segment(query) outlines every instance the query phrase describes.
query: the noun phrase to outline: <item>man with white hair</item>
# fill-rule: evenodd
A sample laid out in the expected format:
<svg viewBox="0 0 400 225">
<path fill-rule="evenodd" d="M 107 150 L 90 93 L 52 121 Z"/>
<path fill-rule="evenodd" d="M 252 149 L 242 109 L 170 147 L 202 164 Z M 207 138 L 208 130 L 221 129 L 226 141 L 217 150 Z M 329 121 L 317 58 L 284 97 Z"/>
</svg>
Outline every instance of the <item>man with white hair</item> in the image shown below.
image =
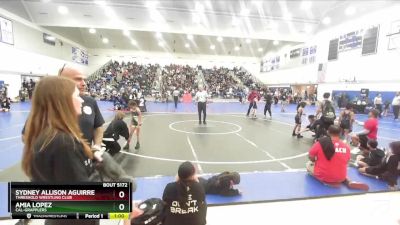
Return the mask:
<svg viewBox="0 0 400 225">
<path fill-rule="evenodd" d="M 195 100 L 198 104 L 198 110 L 199 124 L 201 125 L 202 120 L 201 117 L 201 113 L 203 113 L 203 123 L 204 125 L 207 124 L 206 121 L 206 107 L 208 95 L 206 91 L 204 90 L 203 86 L 199 86 L 199 89 L 195 96 Z"/>
</svg>

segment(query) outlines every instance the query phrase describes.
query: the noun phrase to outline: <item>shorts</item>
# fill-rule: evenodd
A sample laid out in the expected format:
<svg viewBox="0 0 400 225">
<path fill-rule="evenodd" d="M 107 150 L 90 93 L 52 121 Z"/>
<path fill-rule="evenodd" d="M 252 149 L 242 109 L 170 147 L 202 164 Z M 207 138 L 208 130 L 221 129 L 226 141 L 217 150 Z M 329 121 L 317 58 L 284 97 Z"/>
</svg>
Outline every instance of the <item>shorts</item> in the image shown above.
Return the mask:
<svg viewBox="0 0 400 225">
<path fill-rule="evenodd" d="M 131 125 L 136 126 L 138 126 L 138 122 L 134 119 L 132 119 L 131 124 Z"/>
<path fill-rule="evenodd" d="M 295 119 L 295 123 L 297 124 L 301 124 L 302 122 L 300 117 L 298 116 L 296 116 Z"/>
<path fill-rule="evenodd" d="M 340 128 L 350 130 L 352 130 L 350 125 L 345 123 L 341 123 L 340 126 Z"/>
</svg>

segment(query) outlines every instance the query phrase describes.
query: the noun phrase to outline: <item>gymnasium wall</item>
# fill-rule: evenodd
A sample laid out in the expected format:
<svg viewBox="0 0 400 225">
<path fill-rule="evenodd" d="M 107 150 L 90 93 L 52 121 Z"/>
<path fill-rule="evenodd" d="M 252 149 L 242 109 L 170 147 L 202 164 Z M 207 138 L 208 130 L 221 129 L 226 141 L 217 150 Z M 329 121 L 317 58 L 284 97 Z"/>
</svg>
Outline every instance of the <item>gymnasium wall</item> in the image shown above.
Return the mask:
<svg viewBox="0 0 400 225">
<path fill-rule="evenodd" d="M 14 40 L 14 45 L 0 43 L 0 80 L 4 80 L 6 84 L 9 84 L 8 93 L 11 98 L 18 96 L 18 92 L 21 86 L 21 74 L 30 75 L 28 74 L 41 75 L 53 75 L 66 63 L 71 66 L 86 71 L 87 66 L 80 64 L 72 63 L 72 46 L 82 47 L 70 41 L 45 30 L 33 24 L 2 9 L 0 9 L 0 16 L 12 20 L 13 24 Z M 54 47 L 43 42 L 43 32 L 53 35 L 63 42 L 62 46 L 58 40 Z"/>
<path fill-rule="evenodd" d="M 105 63 L 111 59 L 119 61 L 135 61 L 142 64 L 157 63 L 161 65 L 174 64 L 187 64 L 193 66 L 200 65 L 205 68 L 209 68 L 222 66 L 230 68 L 237 66 L 242 66 L 253 74 L 258 75 L 260 64 L 259 59 L 255 57 L 235 57 L 231 56 L 209 55 L 174 54 L 159 52 L 146 52 L 122 50 L 98 49 L 88 49 L 90 56 L 88 73 L 92 73 Z"/>
<path fill-rule="evenodd" d="M 388 50 L 389 37 L 385 36 L 389 33 L 391 23 L 396 20 L 400 20 L 400 6 L 397 6 L 377 11 L 364 16 L 336 26 L 322 30 L 312 37 L 303 47 L 317 45 L 316 62 L 307 66 L 300 65 L 294 68 L 281 69 L 271 72 L 260 73 L 259 78 L 267 84 L 294 83 L 317 83 L 318 71 L 318 64 L 322 63 L 326 64 L 325 83 L 319 84 L 319 93 L 323 93 L 320 90 L 328 91 L 339 90 L 360 90 L 360 87 L 369 88 L 373 91 L 386 91 L 393 82 L 397 83 L 392 89 L 396 89 L 400 90 L 400 78 L 399 74 L 400 68 L 400 45 L 398 50 Z M 338 59 L 334 61 L 327 61 L 328 55 L 329 41 L 349 32 L 379 24 L 380 26 L 377 53 L 365 56 L 361 56 L 361 48 L 344 52 L 339 52 Z M 274 53 L 269 53 L 269 55 L 282 54 L 296 48 L 295 46 L 290 49 L 286 48 Z M 363 84 L 340 84 L 345 80 L 354 80 L 354 76 L 357 82 L 361 82 Z"/>
</svg>

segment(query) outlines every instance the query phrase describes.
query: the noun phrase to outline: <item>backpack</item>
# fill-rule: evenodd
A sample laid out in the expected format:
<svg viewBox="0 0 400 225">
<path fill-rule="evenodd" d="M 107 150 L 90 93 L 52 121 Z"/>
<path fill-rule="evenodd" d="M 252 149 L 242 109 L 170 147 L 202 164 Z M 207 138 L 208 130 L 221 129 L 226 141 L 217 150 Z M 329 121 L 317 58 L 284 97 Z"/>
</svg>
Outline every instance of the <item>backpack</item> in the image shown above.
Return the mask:
<svg viewBox="0 0 400 225">
<path fill-rule="evenodd" d="M 329 123 L 333 123 L 336 118 L 335 110 L 330 101 L 326 101 L 323 105 L 322 110 L 322 117 L 321 119 L 325 122 Z"/>
<path fill-rule="evenodd" d="M 161 199 L 157 198 L 151 198 L 139 204 L 138 207 L 139 209 L 143 210 L 143 214 L 131 221 L 131 225 L 160 225 L 163 223 L 164 217 L 164 212 L 165 204 Z"/>
</svg>

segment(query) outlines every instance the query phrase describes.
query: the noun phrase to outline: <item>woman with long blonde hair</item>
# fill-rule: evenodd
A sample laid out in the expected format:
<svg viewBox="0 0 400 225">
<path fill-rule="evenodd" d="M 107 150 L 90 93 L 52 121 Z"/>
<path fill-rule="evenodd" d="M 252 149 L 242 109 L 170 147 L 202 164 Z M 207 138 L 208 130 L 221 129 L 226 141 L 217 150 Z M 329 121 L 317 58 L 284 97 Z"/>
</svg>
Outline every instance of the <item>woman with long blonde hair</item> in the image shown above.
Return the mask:
<svg viewBox="0 0 400 225">
<path fill-rule="evenodd" d="M 23 169 L 26 174 L 32 181 L 55 182 L 67 182 L 88 181 L 89 175 L 93 172 L 92 163 L 93 155 L 89 146 L 83 138 L 78 123 L 78 117 L 81 112 L 82 100 L 79 95 L 79 91 L 73 81 L 62 77 L 45 77 L 37 83 L 33 96 L 31 112 L 27 121 L 25 135 L 25 143 L 22 164 Z"/>
</svg>

